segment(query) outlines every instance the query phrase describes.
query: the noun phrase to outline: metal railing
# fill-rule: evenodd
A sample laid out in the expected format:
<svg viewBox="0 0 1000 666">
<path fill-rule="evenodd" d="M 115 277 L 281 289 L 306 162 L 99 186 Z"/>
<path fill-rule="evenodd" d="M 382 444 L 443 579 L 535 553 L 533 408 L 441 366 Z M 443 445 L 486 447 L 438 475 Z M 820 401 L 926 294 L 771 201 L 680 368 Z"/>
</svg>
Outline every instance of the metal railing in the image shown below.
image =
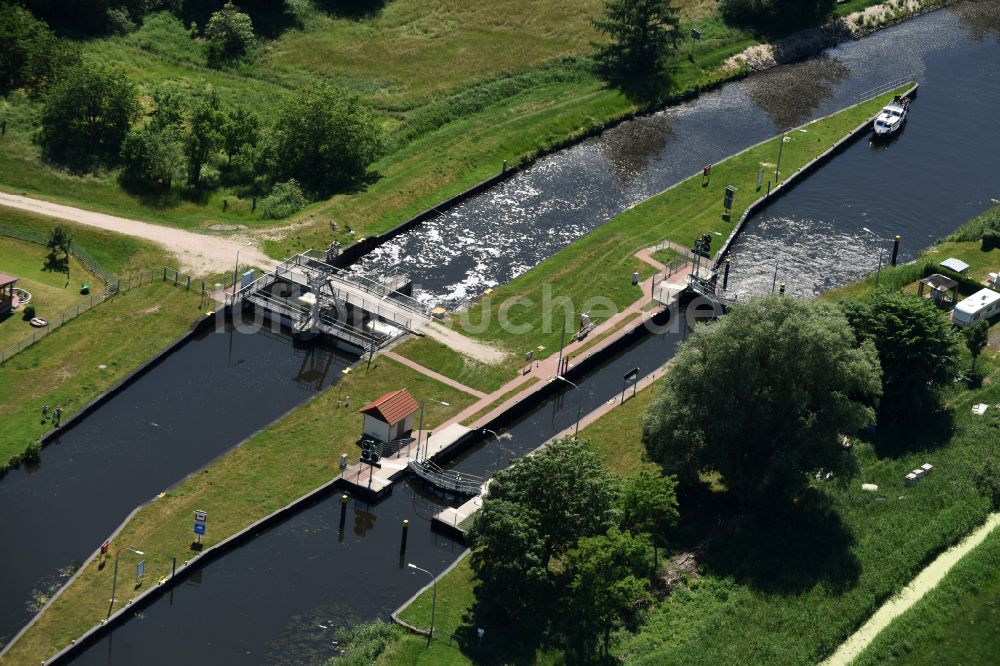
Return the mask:
<svg viewBox="0 0 1000 666">
<path fill-rule="evenodd" d="M 425 316 L 429 313 L 428 307 L 416 299 L 391 289 L 381 282 L 356 273 L 337 268 L 310 254 L 318 251 L 311 250 L 306 253 L 302 253 L 294 256 L 285 263 L 292 263 L 300 267 L 318 270 L 338 280 L 349 283 L 361 290 L 374 295 L 381 299 L 391 298 L 398 305 L 403 308 Z"/>
<path fill-rule="evenodd" d="M 910 75 L 896 78 L 881 85 L 863 92 L 857 98 L 858 103 L 860 103 L 874 98 L 888 92 L 905 84 L 916 81 L 914 76 Z"/>
<path fill-rule="evenodd" d="M 71 245 L 70 253 L 77 258 L 84 267 L 90 272 L 110 286 L 118 280 L 117 276 L 103 268 L 100 263 L 74 241 Z M 44 233 L 30 229 L 0 223 L 0 235 L 36 244 L 47 246 L 49 241 L 49 236 Z"/>
<path fill-rule="evenodd" d="M 441 490 L 466 496 L 473 496 L 480 493 L 485 482 L 484 478 L 474 475 L 451 470 L 445 470 L 430 460 L 425 460 L 420 462 L 412 461 L 408 462 L 408 468 L 421 478 Z"/>
</svg>

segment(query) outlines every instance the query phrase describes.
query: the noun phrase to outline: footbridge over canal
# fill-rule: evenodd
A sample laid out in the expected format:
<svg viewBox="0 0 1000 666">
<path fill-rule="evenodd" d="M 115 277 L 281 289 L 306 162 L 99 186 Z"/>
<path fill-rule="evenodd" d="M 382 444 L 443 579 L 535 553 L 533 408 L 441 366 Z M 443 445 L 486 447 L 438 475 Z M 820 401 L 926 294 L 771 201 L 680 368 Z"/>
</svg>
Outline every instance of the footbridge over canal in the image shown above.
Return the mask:
<svg viewBox="0 0 1000 666">
<path fill-rule="evenodd" d="M 418 333 L 430 320 L 429 308 L 404 292 L 410 283 L 405 277 L 394 275 L 377 281 L 336 267 L 326 262 L 324 253 L 311 250 L 296 255 L 279 264 L 273 272 L 266 273 L 233 293 L 228 299 L 231 304 L 253 304 L 288 323 L 297 333 L 324 333 L 345 341 L 366 351 L 375 351 L 405 333 Z"/>
</svg>

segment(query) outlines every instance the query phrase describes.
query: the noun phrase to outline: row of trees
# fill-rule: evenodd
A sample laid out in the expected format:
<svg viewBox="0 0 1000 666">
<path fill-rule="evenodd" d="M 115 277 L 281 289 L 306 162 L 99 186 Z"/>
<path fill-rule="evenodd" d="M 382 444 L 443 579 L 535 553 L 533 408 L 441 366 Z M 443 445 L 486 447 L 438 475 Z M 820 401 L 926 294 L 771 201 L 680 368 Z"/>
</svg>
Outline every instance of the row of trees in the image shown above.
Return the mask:
<svg viewBox="0 0 1000 666">
<path fill-rule="evenodd" d="M 224 106 L 216 94 L 208 93 L 189 101 L 164 89 L 153 93 L 152 111 L 144 118 L 137 89 L 122 72 L 102 67 L 77 65 L 53 84 L 43 100 L 38 141 L 47 160 L 83 172 L 121 165 L 123 182 L 133 188 L 162 192 L 182 177 L 191 190 L 203 189 L 205 168 L 213 164 L 230 184 L 247 186 L 253 193 L 267 191 L 272 183 L 295 178 L 311 196 L 322 196 L 356 187 L 367 179 L 369 165 L 382 154 L 385 146 L 384 134 L 369 106 L 358 96 L 320 83 L 290 96 L 269 129 L 251 110 L 238 105 Z"/>
<path fill-rule="evenodd" d="M 589 656 L 607 640 L 613 627 L 635 620 L 637 612 L 650 602 L 650 580 L 658 547 L 663 547 L 668 531 L 678 516 L 674 479 L 647 471 L 624 481 L 607 472 L 589 443 L 569 437 L 553 443 L 537 455 L 529 456 L 496 476 L 468 535 L 474 549 L 470 562 L 477 579 L 475 612 L 478 621 L 490 626 L 515 627 L 537 639 L 557 640 L 577 657 Z"/>
</svg>

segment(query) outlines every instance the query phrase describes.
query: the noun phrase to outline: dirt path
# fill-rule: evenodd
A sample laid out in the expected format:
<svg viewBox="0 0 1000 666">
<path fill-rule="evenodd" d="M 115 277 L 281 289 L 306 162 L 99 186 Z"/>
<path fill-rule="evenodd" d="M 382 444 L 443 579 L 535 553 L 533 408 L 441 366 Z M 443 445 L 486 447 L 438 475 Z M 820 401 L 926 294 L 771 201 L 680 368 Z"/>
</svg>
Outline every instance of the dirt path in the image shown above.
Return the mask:
<svg viewBox="0 0 1000 666">
<path fill-rule="evenodd" d="M 968 536 L 963 541 L 944 552 L 931 563 L 898 594 L 887 602 L 827 660 L 823 662 L 823 666 L 845 666 L 854 660 L 891 621 L 906 611 L 939 583 L 955 564 L 974 548 L 980 544 L 992 530 L 1000 526 L 1000 513 L 994 513 L 989 516 L 985 524 Z"/>
<path fill-rule="evenodd" d="M 162 245 L 178 257 L 179 270 L 201 276 L 233 270 L 236 257 L 240 251 L 240 265 L 253 265 L 266 270 L 272 270 L 277 262 L 243 240 L 206 235 L 174 228 L 81 209 L 22 196 L 0 192 L 0 205 L 16 208 L 48 216 L 140 238 Z"/>
<path fill-rule="evenodd" d="M 489 345 L 464 335 L 437 322 L 431 322 L 421 330 L 424 334 L 461 353 L 477 361 L 488 364 L 497 364 L 503 361 L 506 356 L 505 352 Z"/>
</svg>

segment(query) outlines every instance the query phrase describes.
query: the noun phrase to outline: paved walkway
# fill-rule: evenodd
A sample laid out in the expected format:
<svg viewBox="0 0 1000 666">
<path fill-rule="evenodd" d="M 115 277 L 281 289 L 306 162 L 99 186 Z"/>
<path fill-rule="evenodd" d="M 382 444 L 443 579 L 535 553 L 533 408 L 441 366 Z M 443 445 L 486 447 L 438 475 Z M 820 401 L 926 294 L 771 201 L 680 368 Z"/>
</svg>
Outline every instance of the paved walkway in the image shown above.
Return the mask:
<svg viewBox="0 0 1000 666">
<path fill-rule="evenodd" d="M 272 270 L 277 263 L 245 240 L 202 234 L 157 224 L 100 213 L 17 195 L 0 192 L 0 205 L 28 211 L 93 227 L 137 237 L 159 244 L 177 256 L 179 270 L 201 276 L 233 271 L 238 251 L 241 265 L 253 265 L 265 270 Z"/>
<path fill-rule="evenodd" d="M 857 658 L 879 633 L 895 619 L 909 609 L 928 592 L 935 587 L 960 560 L 983 541 L 990 533 L 1000 525 L 1000 513 L 992 513 L 984 524 L 958 544 L 947 550 L 931 563 L 898 594 L 885 603 L 867 622 L 836 650 L 830 658 L 823 662 L 824 666 L 845 666 Z"/>
</svg>

